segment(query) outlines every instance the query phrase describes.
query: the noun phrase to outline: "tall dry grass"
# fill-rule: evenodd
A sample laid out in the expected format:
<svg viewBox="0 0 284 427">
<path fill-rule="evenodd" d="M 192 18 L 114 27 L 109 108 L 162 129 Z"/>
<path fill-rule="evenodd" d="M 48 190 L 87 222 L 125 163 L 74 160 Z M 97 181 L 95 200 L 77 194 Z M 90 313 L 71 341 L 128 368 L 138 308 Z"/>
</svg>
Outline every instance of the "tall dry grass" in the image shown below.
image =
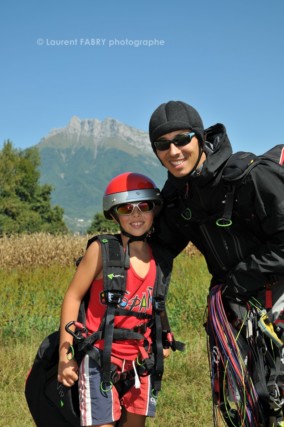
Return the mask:
<svg viewBox="0 0 284 427">
<path fill-rule="evenodd" d="M 56 236 L 44 233 L 36 233 L 34 234 L 29 234 L 6 236 L 0 238 L 0 268 L 34 267 L 45 266 L 47 267 L 52 264 L 55 264 L 63 266 L 69 266 L 73 264 L 77 258 L 83 254 L 86 246 L 87 237 L 85 236 L 60 235 Z"/>
<path fill-rule="evenodd" d="M 55 236 L 47 233 L 37 233 L 33 234 L 25 234 L 0 237 L 0 268 L 10 269 L 20 267 L 33 267 L 44 266 L 48 267 L 52 264 L 63 266 L 69 266 L 73 265 L 78 257 L 82 256 L 85 250 L 88 236 L 59 235 Z M 199 253 L 196 248 L 190 243 L 184 251 L 190 256 L 194 256 Z"/>
</svg>

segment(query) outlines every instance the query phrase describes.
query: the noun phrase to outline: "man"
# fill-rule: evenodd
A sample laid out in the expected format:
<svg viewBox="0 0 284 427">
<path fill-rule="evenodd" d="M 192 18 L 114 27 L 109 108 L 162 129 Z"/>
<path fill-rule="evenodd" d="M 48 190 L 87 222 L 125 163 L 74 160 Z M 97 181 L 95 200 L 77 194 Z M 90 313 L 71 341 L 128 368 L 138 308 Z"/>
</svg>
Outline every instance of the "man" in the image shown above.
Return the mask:
<svg viewBox="0 0 284 427">
<path fill-rule="evenodd" d="M 199 113 L 192 106 L 180 101 L 171 101 L 159 106 L 150 117 L 149 134 L 152 148 L 164 167 L 168 168 L 168 178 L 162 191 L 164 199 L 164 207 L 155 224 L 157 236 L 174 257 L 183 250 L 188 243 L 192 242 L 203 254 L 212 277 L 210 289 L 218 285 L 223 298 L 244 308 L 255 297 L 259 302 L 258 315 L 265 306 L 269 315 L 267 322 L 281 319 L 284 308 L 284 168 L 277 165 L 277 170 L 266 163 L 258 163 L 248 157 L 248 163 L 240 175 L 244 175 L 239 185 L 232 185 L 225 177 L 231 178 L 238 174 L 239 163 L 242 168 L 247 156 L 240 156 L 237 161 L 230 162 L 232 158 L 232 149 L 223 124 L 217 124 L 205 130 Z M 280 424 L 283 405 L 283 397 L 278 400 L 275 408 L 268 395 L 262 402 L 262 412 L 254 424 L 251 420 L 244 426 L 269 425 L 273 417 Z M 233 415 L 226 408 L 223 414 L 229 426 Z M 242 309 L 238 312 L 243 323 L 247 310 Z M 279 384 L 275 384 L 273 393 L 279 391 Z M 240 414 L 235 414 L 239 422 L 243 422 Z M 248 312 L 254 312 L 251 304 Z M 283 371 L 281 381 L 283 386 Z"/>
</svg>

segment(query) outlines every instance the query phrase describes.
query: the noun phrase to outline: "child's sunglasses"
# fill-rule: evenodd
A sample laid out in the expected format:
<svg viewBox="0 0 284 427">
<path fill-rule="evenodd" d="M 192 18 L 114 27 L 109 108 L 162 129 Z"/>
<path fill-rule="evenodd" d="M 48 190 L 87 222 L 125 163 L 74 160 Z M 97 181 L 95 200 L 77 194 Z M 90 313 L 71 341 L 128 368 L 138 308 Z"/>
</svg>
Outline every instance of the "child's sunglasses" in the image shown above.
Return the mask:
<svg viewBox="0 0 284 427">
<path fill-rule="evenodd" d="M 161 151 L 165 151 L 169 149 L 170 148 L 170 144 L 174 144 L 175 146 L 180 147 L 184 146 L 191 142 L 192 138 L 196 135 L 192 132 L 188 133 L 185 133 L 176 135 L 172 140 L 160 139 L 153 142 L 154 147 L 158 150 Z"/>
<path fill-rule="evenodd" d="M 143 202 L 133 203 L 128 203 L 122 204 L 116 207 L 115 208 L 115 212 L 119 215 L 131 215 L 135 208 L 138 208 L 142 213 L 146 213 L 152 211 L 155 206 L 155 203 L 151 201 L 141 201 Z"/>
</svg>

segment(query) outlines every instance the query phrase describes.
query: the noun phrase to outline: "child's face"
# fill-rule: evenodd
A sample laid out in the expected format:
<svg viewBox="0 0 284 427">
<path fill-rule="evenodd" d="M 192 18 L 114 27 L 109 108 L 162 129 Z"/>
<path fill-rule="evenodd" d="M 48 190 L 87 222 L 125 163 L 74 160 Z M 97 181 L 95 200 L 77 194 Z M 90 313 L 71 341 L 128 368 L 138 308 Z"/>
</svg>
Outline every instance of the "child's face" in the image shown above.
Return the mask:
<svg viewBox="0 0 284 427">
<path fill-rule="evenodd" d="M 130 234 L 134 236 L 139 236 L 144 234 L 150 230 L 152 226 L 155 212 L 153 204 L 149 204 L 149 202 L 138 202 L 133 204 L 130 203 L 123 205 L 125 212 L 130 212 L 126 214 L 120 214 L 117 212 L 119 222 L 123 229 Z M 148 207 L 145 205 L 148 203 Z"/>
</svg>

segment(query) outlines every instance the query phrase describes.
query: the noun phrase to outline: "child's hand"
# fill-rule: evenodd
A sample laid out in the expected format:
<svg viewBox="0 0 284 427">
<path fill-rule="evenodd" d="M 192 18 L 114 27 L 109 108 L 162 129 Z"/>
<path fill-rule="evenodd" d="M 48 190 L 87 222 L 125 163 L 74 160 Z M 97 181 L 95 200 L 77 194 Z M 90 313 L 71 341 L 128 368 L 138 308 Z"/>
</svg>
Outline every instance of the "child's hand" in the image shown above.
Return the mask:
<svg viewBox="0 0 284 427">
<path fill-rule="evenodd" d="M 77 363 L 75 359 L 65 361 L 59 360 L 58 374 L 57 380 L 65 386 L 70 387 L 74 385 L 74 384 L 78 379 L 78 367 Z"/>
<path fill-rule="evenodd" d="M 163 354 L 164 358 L 168 358 L 170 355 L 170 348 L 164 348 L 163 350 Z"/>
</svg>

